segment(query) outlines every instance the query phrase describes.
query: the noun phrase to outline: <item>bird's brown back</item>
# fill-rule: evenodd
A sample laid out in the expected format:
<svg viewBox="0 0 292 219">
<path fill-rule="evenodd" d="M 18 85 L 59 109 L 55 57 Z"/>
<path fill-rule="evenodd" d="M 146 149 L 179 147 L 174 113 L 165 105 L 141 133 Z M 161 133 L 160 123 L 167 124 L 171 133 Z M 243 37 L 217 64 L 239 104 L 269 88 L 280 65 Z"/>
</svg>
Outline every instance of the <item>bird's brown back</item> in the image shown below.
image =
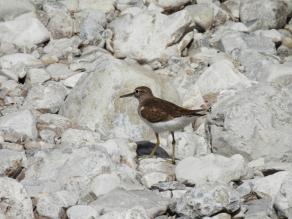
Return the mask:
<svg viewBox="0 0 292 219">
<path fill-rule="evenodd" d="M 140 102 L 138 109 L 139 113 L 142 117 L 150 122 L 155 123 L 157 122 L 168 121 L 175 118 L 183 116 L 202 116 L 206 115 L 206 109 L 191 110 L 175 105 L 175 104 L 165 100 L 159 98 L 153 97 L 144 100 Z"/>
</svg>

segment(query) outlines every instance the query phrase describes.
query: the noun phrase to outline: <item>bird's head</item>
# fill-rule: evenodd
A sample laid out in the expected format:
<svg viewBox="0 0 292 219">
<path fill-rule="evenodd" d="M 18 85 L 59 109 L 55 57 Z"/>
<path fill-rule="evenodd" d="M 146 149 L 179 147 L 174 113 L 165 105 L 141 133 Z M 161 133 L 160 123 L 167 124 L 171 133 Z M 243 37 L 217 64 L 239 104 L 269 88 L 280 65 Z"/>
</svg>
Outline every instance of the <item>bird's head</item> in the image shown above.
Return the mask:
<svg viewBox="0 0 292 219">
<path fill-rule="evenodd" d="M 146 98 L 154 96 L 153 95 L 151 89 L 145 86 L 141 86 L 136 88 L 135 88 L 134 92 L 120 96 L 120 98 L 129 97 L 135 97 L 140 101 Z"/>
</svg>

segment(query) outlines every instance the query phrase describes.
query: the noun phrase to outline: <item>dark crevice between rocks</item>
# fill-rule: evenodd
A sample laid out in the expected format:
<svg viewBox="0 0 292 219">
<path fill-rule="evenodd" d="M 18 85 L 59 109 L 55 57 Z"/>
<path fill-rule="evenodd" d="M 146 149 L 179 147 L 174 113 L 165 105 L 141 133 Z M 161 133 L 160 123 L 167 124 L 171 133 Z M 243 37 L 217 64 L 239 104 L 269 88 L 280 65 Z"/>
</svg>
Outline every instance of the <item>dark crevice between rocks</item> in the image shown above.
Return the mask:
<svg viewBox="0 0 292 219">
<path fill-rule="evenodd" d="M 263 169 L 261 172 L 263 173 L 264 177 L 275 174 L 276 173 L 281 171 L 285 171 L 284 170 L 278 169 Z"/>
<path fill-rule="evenodd" d="M 26 77 L 25 75 L 23 78 L 18 78 L 18 83 L 23 84 L 25 83 Z"/>
<path fill-rule="evenodd" d="M 150 155 L 151 152 L 155 146 L 155 143 L 153 143 L 149 141 L 138 141 L 137 143 L 136 141 L 137 147 L 137 148 L 136 152 L 138 157 L 144 156 L 146 155 Z M 169 154 L 162 148 L 160 147 L 159 146 L 154 155 L 157 157 L 164 158 L 170 158 Z"/>
<path fill-rule="evenodd" d="M 16 163 L 14 166 L 9 168 L 5 170 L 4 175 L 11 178 L 16 179 L 18 181 L 22 181 L 20 180 L 24 179 L 25 175 L 25 171 L 24 167 L 23 167 Z"/>
</svg>

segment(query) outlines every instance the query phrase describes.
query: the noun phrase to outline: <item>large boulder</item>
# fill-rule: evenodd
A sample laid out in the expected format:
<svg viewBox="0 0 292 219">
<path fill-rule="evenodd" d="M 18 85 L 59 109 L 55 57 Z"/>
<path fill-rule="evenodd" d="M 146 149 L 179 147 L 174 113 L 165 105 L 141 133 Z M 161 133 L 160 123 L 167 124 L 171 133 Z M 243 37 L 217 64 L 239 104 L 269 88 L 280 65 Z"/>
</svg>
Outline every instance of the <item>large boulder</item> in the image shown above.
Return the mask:
<svg viewBox="0 0 292 219">
<path fill-rule="evenodd" d="M 34 217 L 32 205 L 32 202 L 26 191 L 22 185 L 20 183 L 13 179 L 4 177 L 0 177 L 0 201 L 1 199 L 0 206 L 0 216 L 4 216 L 3 218 L 25 219 L 33 219 Z"/>
<path fill-rule="evenodd" d="M 16 17 L 22 14 L 35 11 L 35 7 L 34 6 L 30 0 L 10 0 L 12 1 L 1 0 L 0 3 L 0 21 L 6 20 L 5 21 L 14 19 Z"/>
<path fill-rule="evenodd" d="M 153 136 L 152 130 L 145 129 L 137 113 L 138 101 L 134 98 L 128 98 L 120 99 L 119 96 L 133 91 L 135 87 L 143 85 L 149 86 L 155 95 L 177 103 L 179 102 L 175 89 L 162 77 L 157 76 L 151 71 L 135 64 L 130 64 L 124 61 L 116 59 L 107 54 L 97 53 L 95 61 L 95 72 L 90 74 L 89 76 L 79 81 L 67 98 L 63 106 L 61 107 L 60 114 L 72 119 L 74 121 L 86 126 L 92 130 L 100 131 L 104 136 L 113 133 L 119 137 L 125 137 L 130 136 L 138 140 L 143 136 Z"/>
<path fill-rule="evenodd" d="M 288 9 L 287 5 L 285 1 L 279 0 L 266 0 L 264 4 L 262 0 L 245 0 L 241 1 L 240 10 L 240 20 L 247 25 L 252 29 L 279 29 L 285 25 L 287 19 L 288 13 Z"/>
<path fill-rule="evenodd" d="M 165 63 L 169 57 L 174 55 L 176 56 L 180 56 L 180 52 L 178 48 L 175 44 L 179 41 L 184 34 L 191 23 L 191 18 L 186 10 L 183 10 L 167 16 L 156 11 L 146 10 L 142 10 L 137 13 L 132 14 L 130 13 L 126 13 L 112 21 L 109 26 L 113 31 L 114 35 L 113 42 L 114 55 L 120 58 L 127 57 L 135 59 L 141 62 L 151 62 L 157 60 Z"/>
<path fill-rule="evenodd" d="M 238 180 L 244 177 L 247 173 L 247 168 L 244 161 L 243 157 L 240 155 L 235 155 L 230 158 L 224 157 L 220 155 L 208 154 L 208 155 L 197 157 L 190 157 L 186 158 L 179 162 L 175 170 L 176 174 L 176 178 L 180 181 L 198 185 L 201 184 L 212 181 L 216 181 L 221 182 L 226 184 L 234 180 Z"/>
<path fill-rule="evenodd" d="M 291 86 L 283 89 L 271 85 L 257 84 L 250 88 L 234 93 L 227 94 L 218 99 L 217 103 L 212 108 L 212 121 L 213 125 L 211 126 L 212 142 L 213 149 L 218 153 L 223 154 L 228 156 L 239 153 L 249 160 L 264 157 L 269 161 L 273 159 L 278 161 L 285 157 L 283 155 L 291 153 L 291 144 L 292 138 L 291 133 L 292 129 L 291 110 Z"/>
</svg>

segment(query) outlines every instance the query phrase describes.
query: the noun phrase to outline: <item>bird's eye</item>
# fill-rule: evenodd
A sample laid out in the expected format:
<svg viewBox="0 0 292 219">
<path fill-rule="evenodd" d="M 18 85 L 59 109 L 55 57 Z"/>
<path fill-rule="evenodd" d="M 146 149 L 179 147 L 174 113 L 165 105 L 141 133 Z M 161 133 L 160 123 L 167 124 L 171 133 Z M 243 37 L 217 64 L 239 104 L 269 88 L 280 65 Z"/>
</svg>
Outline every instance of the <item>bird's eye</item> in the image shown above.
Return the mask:
<svg viewBox="0 0 292 219">
<path fill-rule="evenodd" d="M 139 93 L 139 91 L 137 90 L 135 90 L 135 93 Z"/>
</svg>

